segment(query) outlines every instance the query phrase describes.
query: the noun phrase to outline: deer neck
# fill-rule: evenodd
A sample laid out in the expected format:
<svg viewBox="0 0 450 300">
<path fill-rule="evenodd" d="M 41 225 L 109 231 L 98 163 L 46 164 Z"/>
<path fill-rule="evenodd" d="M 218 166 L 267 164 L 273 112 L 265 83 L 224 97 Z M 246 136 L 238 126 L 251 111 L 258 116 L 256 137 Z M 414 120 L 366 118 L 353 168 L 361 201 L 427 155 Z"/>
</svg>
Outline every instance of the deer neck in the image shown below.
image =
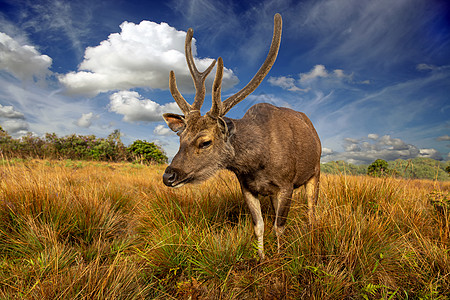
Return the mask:
<svg viewBox="0 0 450 300">
<path fill-rule="evenodd" d="M 243 174 L 251 172 L 261 167 L 262 162 L 264 162 L 267 151 L 265 151 L 264 139 L 261 130 L 246 120 L 242 119 L 234 119 L 226 118 L 232 121 L 235 128 L 234 134 L 231 136 L 229 141 L 234 151 L 234 155 L 228 158 L 227 162 L 226 169 L 230 170 L 237 174 Z"/>
</svg>

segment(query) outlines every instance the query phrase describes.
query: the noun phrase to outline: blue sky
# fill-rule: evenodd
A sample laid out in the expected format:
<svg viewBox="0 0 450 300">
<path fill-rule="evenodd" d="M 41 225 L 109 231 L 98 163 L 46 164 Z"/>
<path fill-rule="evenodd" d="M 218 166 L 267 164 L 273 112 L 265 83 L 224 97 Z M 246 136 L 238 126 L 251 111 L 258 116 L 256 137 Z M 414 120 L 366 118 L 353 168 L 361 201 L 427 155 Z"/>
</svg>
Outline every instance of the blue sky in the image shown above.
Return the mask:
<svg viewBox="0 0 450 300">
<path fill-rule="evenodd" d="M 323 152 L 322 161 L 343 160 L 354 163 L 369 163 L 378 158 L 393 160 L 399 158 L 430 157 L 441 160 L 450 160 L 450 4 L 444 0 L 396 0 L 216 1 L 211 0 L 175 1 L 74 1 L 0 0 L 0 125 L 16 138 L 30 131 L 39 137 L 50 131 L 62 136 L 74 133 L 104 136 L 119 128 L 127 145 L 138 138 L 157 142 L 172 157 L 178 149 L 178 137 L 170 132 L 160 116 L 165 112 L 180 112 L 168 90 L 168 73 L 174 69 L 180 90 L 188 101 L 193 100 L 193 87 L 184 57 L 184 37 L 189 26 L 194 29 L 194 53 L 198 69 L 204 69 L 220 55 L 224 60 L 225 70 L 222 93 L 224 98 L 238 91 L 249 81 L 265 59 L 271 41 L 274 14 L 278 12 L 283 16 L 283 31 L 281 45 L 277 60 L 261 86 L 228 113 L 229 117 L 240 118 L 251 105 L 260 102 L 267 102 L 305 112 L 313 122 L 322 140 Z M 208 93 L 202 111 L 209 111 L 211 99 Z M 206 82 L 209 90 L 213 79 L 214 70 Z"/>
</svg>

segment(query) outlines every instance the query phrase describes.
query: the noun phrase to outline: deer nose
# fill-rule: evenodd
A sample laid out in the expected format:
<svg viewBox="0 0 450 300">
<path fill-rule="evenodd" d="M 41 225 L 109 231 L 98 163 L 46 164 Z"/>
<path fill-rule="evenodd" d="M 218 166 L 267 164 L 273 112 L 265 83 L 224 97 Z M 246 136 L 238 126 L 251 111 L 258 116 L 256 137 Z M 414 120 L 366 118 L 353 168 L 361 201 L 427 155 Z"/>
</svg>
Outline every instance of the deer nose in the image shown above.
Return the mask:
<svg viewBox="0 0 450 300">
<path fill-rule="evenodd" d="M 165 171 L 164 175 L 163 176 L 163 181 L 165 185 L 171 187 L 173 184 L 177 179 L 177 174 L 173 170 L 168 167 Z"/>
</svg>

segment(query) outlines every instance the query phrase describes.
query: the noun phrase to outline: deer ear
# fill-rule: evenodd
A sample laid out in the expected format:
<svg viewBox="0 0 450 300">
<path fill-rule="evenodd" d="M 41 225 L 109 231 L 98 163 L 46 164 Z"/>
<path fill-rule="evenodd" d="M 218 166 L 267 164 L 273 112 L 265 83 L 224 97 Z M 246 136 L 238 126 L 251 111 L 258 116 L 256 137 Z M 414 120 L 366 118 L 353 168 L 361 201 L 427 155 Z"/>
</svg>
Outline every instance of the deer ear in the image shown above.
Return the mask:
<svg viewBox="0 0 450 300">
<path fill-rule="evenodd" d="M 166 122 L 171 130 L 175 132 L 180 132 L 184 130 L 186 126 L 185 120 L 184 116 L 171 113 L 166 113 L 162 115 L 164 116 L 163 117 Z"/>
<path fill-rule="evenodd" d="M 233 135 L 235 131 L 235 127 L 233 122 L 231 119 L 219 117 L 217 120 L 218 126 L 220 130 L 224 136 L 225 141 L 226 140 Z"/>
</svg>

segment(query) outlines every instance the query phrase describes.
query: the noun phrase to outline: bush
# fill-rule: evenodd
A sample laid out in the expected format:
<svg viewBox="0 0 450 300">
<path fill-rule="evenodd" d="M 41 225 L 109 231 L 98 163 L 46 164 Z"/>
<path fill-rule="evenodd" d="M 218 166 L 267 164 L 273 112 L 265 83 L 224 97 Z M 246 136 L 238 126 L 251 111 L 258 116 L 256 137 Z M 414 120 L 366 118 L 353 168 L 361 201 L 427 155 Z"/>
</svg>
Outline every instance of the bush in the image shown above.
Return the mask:
<svg viewBox="0 0 450 300">
<path fill-rule="evenodd" d="M 160 163 L 167 163 L 168 159 L 164 153 L 158 146 L 153 143 L 145 141 L 140 140 L 136 140 L 127 149 L 132 156 L 135 162 L 144 163 L 153 163 L 151 162 Z"/>
<path fill-rule="evenodd" d="M 385 160 L 381 159 L 376 159 L 372 164 L 368 166 L 368 169 L 367 174 L 371 176 L 378 177 L 384 176 L 388 174 L 389 174 L 389 166 L 387 162 Z"/>
<path fill-rule="evenodd" d="M 54 133 L 48 133 L 42 138 L 34 136 L 30 133 L 18 139 L 14 139 L 5 131 L 0 127 L 0 155 L 17 158 L 60 159 L 83 160 L 108 161 L 138 161 L 141 163 L 163 163 L 167 162 L 167 157 L 161 149 L 153 143 L 149 143 L 145 141 L 136 141 L 128 148 L 121 142 L 121 134 L 119 130 L 115 130 L 106 138 L 98 138 L 94 135 L 83 136 L 74 134 L 63 137 L 59 137 Z"/>
</svg>

